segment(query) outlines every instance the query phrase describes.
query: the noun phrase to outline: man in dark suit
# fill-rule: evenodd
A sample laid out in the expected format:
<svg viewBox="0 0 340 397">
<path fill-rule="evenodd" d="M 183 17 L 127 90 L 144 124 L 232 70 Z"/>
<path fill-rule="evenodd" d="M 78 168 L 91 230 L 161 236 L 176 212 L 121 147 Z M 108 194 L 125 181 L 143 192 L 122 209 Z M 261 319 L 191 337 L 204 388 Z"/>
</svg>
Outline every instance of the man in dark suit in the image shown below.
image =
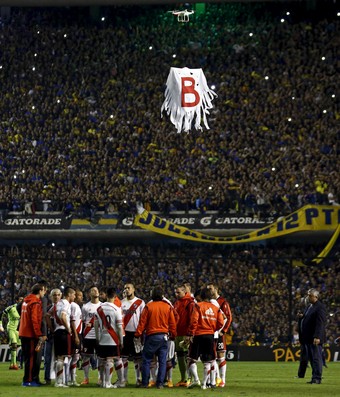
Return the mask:
<svg viewBox="0 0 340 397">
<path fill-rule="evenodd" d="M 322 345 L 325 341 L 326 311 L 325 307 L 319 300 L 319 292 L 313 288 L 308 291 L 309 304 L 306 308 L 300 323 L 301 329 L 300 337 L 301 349 L 301 354 L 305 354 L 310 362 L 312 369 L 312 380 L 307 383 L 316 384 L 320 384 L 322 377 L 322 370 L 323 366 L 322 357 Z"/>
</svg>

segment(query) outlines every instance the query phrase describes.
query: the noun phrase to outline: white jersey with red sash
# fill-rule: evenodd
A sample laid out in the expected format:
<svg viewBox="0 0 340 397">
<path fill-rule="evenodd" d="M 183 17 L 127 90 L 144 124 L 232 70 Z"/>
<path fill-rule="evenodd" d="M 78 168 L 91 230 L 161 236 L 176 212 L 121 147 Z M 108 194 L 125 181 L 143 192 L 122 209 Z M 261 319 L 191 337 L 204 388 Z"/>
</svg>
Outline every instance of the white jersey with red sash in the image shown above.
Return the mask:
<svg viewBox="0 0 340 397">
<path fill-rule="evenodd" d="M 70 328 L 70 324 L 71 306 L 70 302 L 65 299 L 61 299 L 54 307 L 55 328 L 55 332 L 56 331 L 60 329 L 65 329 L 65 327 L 61 319 L 63 313 L 67 314 L 66 315 L 67 326 L 69 330 Z"/>
<path fill-rule="evenodd" d="M 145 302 L 139 298 L 135 297 L 130 300 L 126 298 L 123 299 L 121 308 L 123 313 L 123 318 L 124 330 L 128 332 L 135 332 L 138 326 L 139 320 L 142 312 L 145 306 Z"/>
<path fill-rule="evenodd" d="M 75 323 L 75 327 L 77 331 L 78 335 L 81 334 L 82 330 L 82 314 L 80 306 L 75 302 L 71 302 L 71 321 L 73 321 Z"/>
<path fill-rule="evenodd" d="M 98 307 L 101 305 L 101 302 L 95 303 L 93 303 L 90 301 L 83 305 L 82 310 L 83 333 L 83 338 L 88 339 L 95 339 L 96 337 L 95 335 L 94 322 Z"/>
<path fill-rule="evenodd" d="M 121 309 L 112 303 L 108 302 L 104 302 L 101 306 L 97 308 L 96 318 L 97 318 L 99 326 L 99 345 L 118 345 L 122 344 L 122 340 L 119 339 L 123 337 L 122 328 L 123 324 L 122 315 Z"/>
</svg>

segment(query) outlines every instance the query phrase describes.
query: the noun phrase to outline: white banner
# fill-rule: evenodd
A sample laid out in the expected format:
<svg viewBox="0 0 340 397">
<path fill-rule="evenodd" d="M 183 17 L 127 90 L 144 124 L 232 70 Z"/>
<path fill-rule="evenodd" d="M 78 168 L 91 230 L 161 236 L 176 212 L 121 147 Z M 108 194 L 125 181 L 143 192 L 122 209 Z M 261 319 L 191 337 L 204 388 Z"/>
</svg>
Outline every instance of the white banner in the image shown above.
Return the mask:
<svg viewBox="0 0 340 397">
<path fill-rule="evenodd" d="M 179 134 L 183 129 L 185 132 L 189 131 L 195 118 L 195 128 L 202 131 L 201 122 L 202 118 L 205 126 L 208 129 L 207 115 L 210 114 L 209 109 L 213 108 L 212 101 L 217 94 L 213 90 L 209 88 L 204 74 L 202 69 L 177 68 L 171 67 L 166 85 L 165 98 L 161 110 L 161 116 L 164 109 L 170 117 L 171 121 L 175 126 Z"/>
</svg>

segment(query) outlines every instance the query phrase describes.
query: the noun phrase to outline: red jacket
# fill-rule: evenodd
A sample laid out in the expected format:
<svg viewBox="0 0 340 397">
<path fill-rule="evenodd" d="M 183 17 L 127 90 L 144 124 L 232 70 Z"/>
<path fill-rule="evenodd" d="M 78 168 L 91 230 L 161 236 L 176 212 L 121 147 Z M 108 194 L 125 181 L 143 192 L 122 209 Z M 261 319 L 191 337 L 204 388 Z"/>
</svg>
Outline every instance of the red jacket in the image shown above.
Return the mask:
<svg viewBox="0 0 340 397">
<path fill-rule="evenodd" d="M 198 303 L 199 309 L 195 314 L 197 321 L 197 326 L 194 335 L 208 335 L 214 334 L 214 332 L 222 328 L 224 324 L 224 319 L 221 310 L 212 303 L 207 301 L 203 301 Z"/>
<path fill-rule="evenodd" d="M 146 335 L 149 335 L 157 333 L 162 333 L 169 334 L 172 338 L 176 336 L 176 322 L 174 314 L 174 308 L 165 301 L 150 301 L 144 308 L 141 315 L 137 329 L 135 333 L 135 337 L 141 337 L 145 330 Z"/>
<path fill-rule="evenodd" d="M 20 325 L 19 328 L 19 336 L 22 337 L 34 338 L 38 338 L 43 335 L 41 330 L 43 314 L 42 303 L 41 299 L 33 294 L 29 294 L 24 300 L 22 305 Z"/>
<path fill-rule="evenodd" d="M 197 318 L 194 314 L 194 311 L 198 309 L 195 302 L 193 297 L 187 292 L 184 297 L 174 302 L 174 308 L 177 314 L 177 336 L 190 336 L 194 335 L 194 331 L 197 326 Z"/>
</svg>

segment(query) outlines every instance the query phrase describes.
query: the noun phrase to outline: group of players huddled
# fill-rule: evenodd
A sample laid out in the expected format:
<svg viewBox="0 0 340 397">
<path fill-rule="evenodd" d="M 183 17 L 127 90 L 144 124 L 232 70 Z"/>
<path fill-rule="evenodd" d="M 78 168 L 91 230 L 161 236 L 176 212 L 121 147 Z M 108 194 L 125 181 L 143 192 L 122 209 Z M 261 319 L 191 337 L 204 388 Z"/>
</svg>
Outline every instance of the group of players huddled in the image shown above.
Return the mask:
<svg viewBox="0 0 340 397">
<path fill-rule="evenodd" d="M 124 285 L 122 301 L 117 295 L 114 288 L 110 287 L 104 292 L 93 286 L 89 289 L 89 301 L 83 305 L 83 295 L 81 291 L 67 286 L 63 291 L 57 288 L 53 289 L 50 294 L 52 303 L 45 313 L 39 300 L 43 299 L 47 288 L 37 283 L 32 289 L 32 293 L 25 298 L 21 307 L 20 338 L 22 342 L 25 367 L 23 386 L 40 386 L 39 369 L 35 369 L 39 360 L 40 345 L 44 342 L 45 383 L 50 384 L 51 378 L 55 378 L 55 387 L 63 387 L 89 385 L 89 372 L 95 358 L 98 366 L 98 386 L 105 388 L 122 388 L 127 386 L 129 359 L 133 360 L 136 387 L 185 387 L 189 388 L 198 387 L 204 388 L 226 387 L 226 348 L 225 335 L 231 325 L 232 317 L 228 302 L 220 296 L 215 283 L 209 283 L 192 295 L 189 283 L 183 282 L 175 286 L 176 301 L 172 303 L 166 298 L 160 285 L 151 289 L 151 301 L 146 303 L 135 295 L 134 284 L 129 282 Z M 175 385 L 172 379 L 173 365 L 177 360 L 181 378 Z M 81 357 L 84 380 L 78 384 L 76 377 L 78 362 Z M 197 363 L 200 358 L 204 367 L 203 379 L 198 376 Z M 44 318 L 47 325 L 47 336 L 40 329 Z M 113 369 L 119 379 L 112 384 Z"/>
</svg>

